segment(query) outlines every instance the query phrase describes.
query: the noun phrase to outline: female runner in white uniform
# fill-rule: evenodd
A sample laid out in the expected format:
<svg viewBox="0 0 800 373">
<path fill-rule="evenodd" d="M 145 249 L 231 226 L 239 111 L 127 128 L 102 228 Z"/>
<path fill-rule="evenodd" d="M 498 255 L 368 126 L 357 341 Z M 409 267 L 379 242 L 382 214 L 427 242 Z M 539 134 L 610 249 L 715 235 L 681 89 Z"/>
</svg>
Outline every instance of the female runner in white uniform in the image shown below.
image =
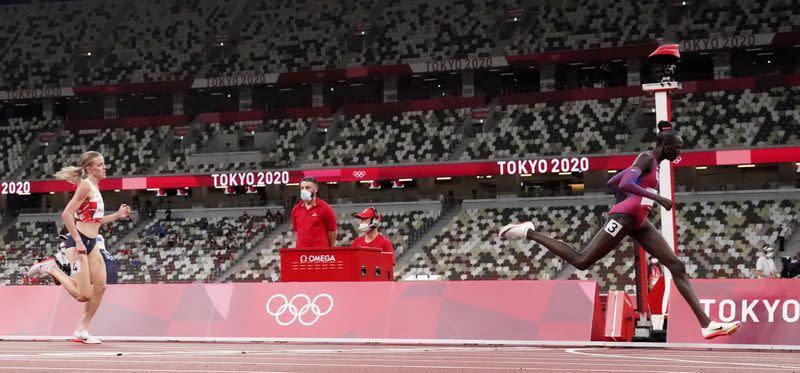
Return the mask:
<svg viewBox="0 0 800 373">
<path fill-rule="evenodd" d="M 90 344 L 100 344 L 100 340 L 90 335 L 87 329 L 101 302 L 106 286 L 106 275 L 104 261 L 100 250 L 93 250 L 100 226 L 130 216 L 130 207 L 125 204 L 121 205 L 118 212 L 104 216 L 104 203 L 98 187 L 99 181 L 106 177 L 106 168 L 103 157 L 99 152 L 89 151 L 82 154 L 78 167 L 73 166 L 65 167 L 54 176 L 77 185 L 77 190 L 63 211 L 62 218 L 69 233 L 65 242 L 67 258 L 70 262 L 71 276 L 64 273 L 57 265 L 55 258 L 50 257 L 33 265 L 28 272 L 32 276 L 52 275 L 78 302 L 85 302 L 83 316 L 73 336 L 73 341 Z"/>
</svg>

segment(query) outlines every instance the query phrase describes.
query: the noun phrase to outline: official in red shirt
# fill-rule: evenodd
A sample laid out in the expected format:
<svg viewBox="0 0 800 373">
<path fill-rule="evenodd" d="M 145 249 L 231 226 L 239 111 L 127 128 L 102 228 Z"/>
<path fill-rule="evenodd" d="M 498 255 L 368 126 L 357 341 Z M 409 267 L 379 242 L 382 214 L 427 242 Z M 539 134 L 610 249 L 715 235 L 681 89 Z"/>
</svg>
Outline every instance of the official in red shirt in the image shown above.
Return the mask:
<svg viewBox="0 0 800 373">
<path fill-rule="evenodd" d="M 332 208 L 325 202 L 317 196 L 318 188 L 316 180 L 310 177 L 305 177 L 300 184 L 301 200 L 292 210 L 292 220 L 293 228 L 296 233 L 296 248 L 327 248 L 335 245 L 337 230 L 336 216 Z"/>
<path fill-rule="evenodd" d="M 369 207 L 362 211 L 361 213 L 353 214 L 355 218 L 360 219 L 358 230 L 364 234 L 356 238 L 351 245 L 353 247 L 363 247 L 378 248 L 382 250 L 382 252 L 393 254 L 393 265 L 394 261 L 393 247 L 390 241 L 380 234 L 378 229 L 380 224 L 381 218 L 373 207 Z"/>
</svg>

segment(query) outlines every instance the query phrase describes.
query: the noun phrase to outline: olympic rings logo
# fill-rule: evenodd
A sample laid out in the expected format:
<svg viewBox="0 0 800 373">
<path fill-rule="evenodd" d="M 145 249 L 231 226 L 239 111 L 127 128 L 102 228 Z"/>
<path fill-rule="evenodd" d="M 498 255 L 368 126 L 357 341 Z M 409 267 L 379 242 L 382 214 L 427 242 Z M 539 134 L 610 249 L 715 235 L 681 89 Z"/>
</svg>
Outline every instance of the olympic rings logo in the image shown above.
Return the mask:
<svg viewBox="0 0 800 373">
<path fill-rule="evenodd" d="M 297 321 L 304 326 L 310 326 L 314 324 L 323 316 L 331 312 L 334 305 L 333 297 L 325 293 L 321 293 L 312 299 L 308 296 L 304 294 L 298 294 L 289 299 L 284 294 L 276 294 L 271 296 L 266 303 L 266 311 L 270 316 L 274 316 L 277 323 L 282 326 L 288 326 Z M 316 302 L 322 298 L 326 298 L 328 304 L 324 312 Z M 310 313 L 314 317 L 303 318 Z M 292 317 L 282 317 L 287 314 Z M 297 304 L 298 299 L 302 302 Z M 273 304 L 274 300 L 277 303 Z"/>
<path fill-rule="evenodd" d="M 366 171 L 353 171 L 353 176 L 357 178 L 364 178 L 366 175 Z"/>
</svg>

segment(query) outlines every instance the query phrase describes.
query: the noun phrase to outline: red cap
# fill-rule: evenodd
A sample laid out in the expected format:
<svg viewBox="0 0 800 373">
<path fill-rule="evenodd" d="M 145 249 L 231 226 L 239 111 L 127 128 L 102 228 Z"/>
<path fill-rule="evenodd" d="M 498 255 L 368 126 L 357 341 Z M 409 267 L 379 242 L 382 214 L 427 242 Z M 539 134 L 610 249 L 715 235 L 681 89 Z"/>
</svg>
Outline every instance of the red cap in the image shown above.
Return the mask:
<svg viewBox="0 0 800 373">
<path fill-rule="evenodd" d="M 679 44 L 665 44 L 667 45 L 662 45 L 658 47 L 655 51 L 650 54 L 649 57 L 660 56 L 672 56 L 676 58 L 680 59 Z"/>
<path fill-rule="evenodd" d="M 368 207 L 360 213 L 357 213 L 353 214 L 354 217 L 362 219 L 371 219 L 377 217 L 376 212 L 374 208 Z"/>
</svg>

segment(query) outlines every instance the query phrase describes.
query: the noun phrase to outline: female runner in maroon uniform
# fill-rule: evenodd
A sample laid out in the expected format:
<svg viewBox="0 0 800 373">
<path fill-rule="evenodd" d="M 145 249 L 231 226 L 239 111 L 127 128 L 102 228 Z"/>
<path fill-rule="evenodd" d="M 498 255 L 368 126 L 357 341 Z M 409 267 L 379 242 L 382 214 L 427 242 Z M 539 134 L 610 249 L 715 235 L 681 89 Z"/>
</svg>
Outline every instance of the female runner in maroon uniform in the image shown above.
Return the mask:
<svg viewBox="0 0 800 373">
<path fill-rule="evenodd" d="M 65 167 L 54 176 L 77 185 L 77 190 L 63 211 L 62 218 L 69 233 L 65 242 L 66 256 L 70 263 L 71 276 L 64 273 L 56 264 L 55 258 L 50 257 L 33 265 L 28 272 L 32 276 L 52 275 L 78 302 L 85 302 L 83 316 L 73 336 L 73 341 L 90 344 L 100 344 L 100 340 L 90 335 L 87 329 L 101 302 L 106 286 L 106 272 L 104 260 L 100 250 L 93 250 L 100 226 L 130 216 L 130 207 L 122 203 L 118 212 L 104 216 L 104 203 L 98 187 L 99 181 L 106 177 L 106 169 L 103 157 L 99 152 L 89 151 L 82 154 L 78 167 Z M 87 176 L 84 180 L 83 175 Z"/>
<path fill-rule="evenodd" d="M 689 281 L 685 266 L 676 256 L 659 232 L 647 219 L 654 202 L 660 204 L 669 211 L 672 207 L 672 201 L 657 194 L 659 164 L 663 160 L 675 161 L 679 156 L 683 141 L 669 122 L 663 121 L 658 124 L 659 131 L 655 148 L 651 151 L 640 154 L 632 166 L 613 177 L 608 183 L 618 197 L 625 198 L 610 210 L 608 220 L 602 230 L 596 234 L 588 246 L 582 252 L 577 252 L 570 246 L 536 231 L 533 222 L 506 225 L 501 228 L 499 234 L 501 238 L 516 239 L 528 238 L 539 243 L 580 270 L 584 270 L 606 255 L 619 244 L 624 237 L 631 236 L 649 253 L 668 268 L 680 293 L 689 304 L 701 325 L 703 338 L 709 339 L 734 333 L 740 326 L 740 322 L 724 323 L 711 321 L 704 311 Z"/>
</svg>

